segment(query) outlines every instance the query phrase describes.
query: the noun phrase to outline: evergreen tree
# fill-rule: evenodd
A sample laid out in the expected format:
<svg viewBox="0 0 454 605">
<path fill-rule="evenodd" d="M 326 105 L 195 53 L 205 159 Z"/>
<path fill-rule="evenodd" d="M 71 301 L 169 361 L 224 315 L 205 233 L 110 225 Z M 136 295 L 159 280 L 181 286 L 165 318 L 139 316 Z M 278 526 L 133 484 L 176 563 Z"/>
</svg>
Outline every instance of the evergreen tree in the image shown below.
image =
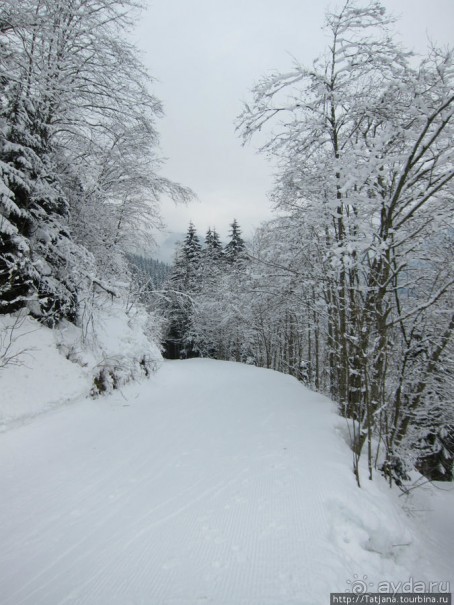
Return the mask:
<svg viewBox="0 0 454 605">
<path fill-rule="evenodd" d="M 161 288 L 162 286 L 170 276 L 171 270 L 171 266 L 164 262 L 137 254 L 128 254 L 128 259 L 132 268 L 133 272 L 136 276 L 136 281 L 145 282 L 149 282 L 150 290 L 155 290 Z"/>
<path fill-rule="evenodd" d="M 62 318 L 75 319 L 77 307 L 77 300 L 75 280 L 71 271 L 73 262 L 85 254 L 71 241 L 67 225 L 68 203 L 55 175 L 52 148 L 48 141 L 48 127 L 42 122 L 38 104 L 20 97 L 20 91 L 16 91 L 17 95 L 3 101 L 2 116 L 5 125 L 0 150 L 3 179 L 1 210 L 0 249 L 0 288 L 2 296 L 1 312 L 7 313 L 27 306 L 34 316 L 51 325 Z"/>
<path fill-rule="evenodd" d="M 166 346 L 167 355 L 171 358 L 185 357 L 193 354 L 192 338 L 190 337 L 194 294 L 200 290 L 200 271 L 202 255 L 202 248 L 195 227 L 191 221 L 184 241 L 176 252 L 174 265 L 167 283 L 167 301 L 164 311 L 168 321 L 167 339 Z"/>
<path fill-rule="evenodd" d="M 202 247 L 194 225 L 191 221 L 182 247 L 182 259 L 184 264 L 185 276 L 184 286 L 186 290 L 192 292 L 197 288 L 197 272 L 200 266 L 202 251 Z"/>
<path fill-rule="evenodd" d="M 217 261 L 221 259 L 223 255 L 222 243 L 218 234 L 215 228 L 209 228 L 206 234 L 205 241 L 205 246 L 204 253 L 206 257 L 212 261 Z"/>
<path fill-rule="evenodd" d="M 225 257 L 228 263 L 232 264 L 235 263 L 242 258 L 245 254 L 245 246 L 244 241 L 241 236 L 241 230 L 235 218 L 231 226 L 230 237 L 230 241 L 226 245 L 224 251 Z"/>
</svg>

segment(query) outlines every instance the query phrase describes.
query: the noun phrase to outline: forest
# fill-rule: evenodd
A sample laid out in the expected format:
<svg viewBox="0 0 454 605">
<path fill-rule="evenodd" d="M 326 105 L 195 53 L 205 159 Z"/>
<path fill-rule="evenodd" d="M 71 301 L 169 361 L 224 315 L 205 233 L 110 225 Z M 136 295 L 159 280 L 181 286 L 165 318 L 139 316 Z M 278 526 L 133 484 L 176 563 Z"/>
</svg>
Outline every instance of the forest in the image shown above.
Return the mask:
<svg viewBox="0 0 454 605">
<path fill-rule="evenodd" d="M 453 355 L 453 168 L 453 52 L 432 48 L 423 60 L 412 55 L 390 37 L 389 27 L 393 22 L 379 2 L 362 6 L 348 1 L 340 12 L 327 15 L 326 26 L 330 42 L 325 52 L 309 68 L 295 63 L 288 73 L 272 73 L 259 81 L 236 124 L 245 142 L 262 130 L 270 134 L 260 151 L 277 161 L 278 171 L 271 197 L 279 216 L 259 228 L 251 244 L 232 263 L 227 246 L 222 255 L 209 233 L 203 253 L 190 228 L 175 264 L 172 280 L 185 295 L 173 309 L 173 326 L 191 347 L 200 354 L 246 362 L 288 373 L 337 401 L 340 414 L 349 420 L 355 471 L 361 454 L 367 455 L 370 478 L 377 467 L 392 481 L 401 482 L 415 466 L 430 479 L 452 479 L 454 447 L 454 408 L 452 400 Z M 238 229 L 232 224 L 232 239 Z"/>
<path fill-rule="evenodd" d="M 127 35 L 140 9 L 135 0 L 3 0 L 0 15 L 0 315 L 27 314 L 54 330 L 63 322 L 86 327 L 96 321 L 95 307 L 114 297 L 128 314 L 137 307 L 154 319 L 149 339 L 162 342 L 170 357 L 200 356 L 246 363 L 286 373 L 335 401 L 350 430 L 353 468 L 359 485 L 359 458 L 367 458 L 369 479 L 377 472 L 400 485 L 414 468 L 431 480 L 452 480 L 454 459 L 453 350 L 453 132 L 453 51 L 432 46 L 424 58 L 405 50 L 389 33 L 394 21 L 379 2 L 348 2 L 326 16 L 327 49 L 308 67 L 295 61 L 285 73 L 269 73 L 257 82 L 235 125 L 243 143 L 265 138 L 259 149 L 278 166 L 271 198 L 277 215 L 258 229 L 250 242 L 243 239 L 240 225 L 234 220 L 225 246 L 214 228 L 208 231 L 202 243 L 192 223 L 170 269 L 144 262 L 136 247 L 146 248 L 160 223 L 159 201 L 164 195 L 178 202 L 191 201 L 192 190 L 161 176 L 157 121 L 164 110 L 151 91 L 152 82 Z M 8 366 L 5 352 L 0 350 L 0 368 Z"/>
</svg>

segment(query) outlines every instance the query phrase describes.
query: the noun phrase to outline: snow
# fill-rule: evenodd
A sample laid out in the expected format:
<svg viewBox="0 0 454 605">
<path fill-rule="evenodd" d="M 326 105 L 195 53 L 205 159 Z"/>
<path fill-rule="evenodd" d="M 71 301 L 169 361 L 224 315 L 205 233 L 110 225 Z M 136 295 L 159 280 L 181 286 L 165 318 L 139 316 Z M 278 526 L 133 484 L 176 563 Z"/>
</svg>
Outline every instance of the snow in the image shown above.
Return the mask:
<svg viewBox="0 0 454 605">
<path fill-rule="evenodd" d="M 143 373 L 140 361 L 145 360 L 150 369 L 158 367 L 163 358 L 153 339 L 156 329 L 151 323 L 152 316 L 144 312 L 139 305 L 132 306 L 128 315 L 122 302 L 111 301 L 101 296 L 86 313 L 88 317 L 83 319 L 80 328 L 64 320 L 57 328 L 52 330 L 42 325 L 30 316 L 10 315 L 0 316 L 0 431 L 28 421 L 38 415 L 63 404 L 71 404 L 89 395 L 93 388 L 93 381 L 103 368 L 113 369 L 120 384 L 142 377 Z M 14 359 L 3 367 L 2 360 L 5 355 Z"/>
<path fill-rule="evenodd" d="M 55 331 L 41 325 L 35 320 L 28 316 L 20 318 L 10 315 L 0 316 L 0 354 L 11 343 L 10 355 L 15 356 L 11 363 L 4 368 L 0 367 L 0 431 L 10 426 L 30 419 L 42 412 L 69 402 L 77 400 L 89 392 L 90 379 L 87 372 L 80 366 L 73 363 L 60 354 L 56 346 Z"/>
<path fill-rule="evenodd" d="M 345 427 L 329 400 L 304 388 L 294 379 L 272 371 L 239 364 L 198 359 L 165 363 L 148 381 L 127 386 L 108 397 L 85 400 L 55 409 L 0 435 L 0 589 L 3 605 L 198 605 L 293 605 L 329 603 L 329 592 L 344 592 L 361 580 L 376 588 L 379 582 L 452 581 L 454 491 L 443 492 L 431 486 L 412 492 L 417 495 L 404 503 L 397 489 L 389 490 L 379 477 L 370 483 L 363 474 L 363 489 L 357 488 L 351 469 L 351 454 L 345 442 Z"/>
</svg>

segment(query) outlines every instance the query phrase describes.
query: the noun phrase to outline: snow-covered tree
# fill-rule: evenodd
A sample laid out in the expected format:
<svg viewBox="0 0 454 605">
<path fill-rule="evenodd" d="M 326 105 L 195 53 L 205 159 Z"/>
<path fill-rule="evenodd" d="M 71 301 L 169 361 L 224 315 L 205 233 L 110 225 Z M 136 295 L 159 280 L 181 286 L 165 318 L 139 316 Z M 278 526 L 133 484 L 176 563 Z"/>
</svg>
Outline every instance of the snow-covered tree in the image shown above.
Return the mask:
<svg viewBox="0 0 454 605">
<path fill-rule="evenodd" d="M 137 273 L 137 278 L 142 284 L 149 283 L 151 290 L 159 290 L 169 277 L 171 270 L 171 266 L 164 262 L 138 254 L 128 254 L 128 259 L 133 268 L 134 272 Z"/>
<path fill-rule="evenodd" d="M 34 316 L 52 325 L 62 318 L 75 319 L 77 310 L 77 265 L 87 262 L 87 254 L 73 243 L 67 226 L 68 210 L 68 201 L 55 173 L 46 125 L 42 123 L 34 101 L 14 96 L 4 96 L 2 110 L 3 128 L 0 155 L 2 179 L 0 233 L 0 288 L 2 296 L 1 312 L 7 313 L 27 306 Z"/>
<path fill-rule="evenodd" d="M 218 233 L 215 228 L 208 228 L 205 238 L 204 259 L 205 257 L 208 264 L 219 262 L 222 257 L 223 259 L 223 250 L 221 241 Z"/>
<path fill-rule="evenodd" d="M 167 346 L 170 356 L 184 356 L 197 354 L 222 359 L 234 359 L 245 362 L 249 356 L 249 339 L 246 334 L 249 323 L 249 305 L 245 279 L 246 257 L 244 244 L 240 236 L 239 226 L 235 224 L 232 248 L 238 252 L 232 255 L 230 262 L 226 261 L 221 242 L 216 230 L 210 228 L 206 235 L 204 248 L 202 249 L 194 226 L 191 222 L 185 238 L 177 252 L 172 273 L 165 287 L 166 311 L 169 322 L 169 332 Z"/>
<path fill-rule="evenodd" d="M 196 293 L 200 291 L 200 274 L 202 255 L 202 247 L 195 226 L 190 222 L 185 238 L 176 251 L 174 264 L 168 280 L 164 287 L 166 295 L 162 302 L 162 308 L 168 322 L 166 342 L 167 355 L 173 358 L 186 357 L 193 354 L 193 345 L 191 333 L 193 306 Z"/>
<path fill-rule="evenodd" d="M 198 279 L 197 272 L 200 266 L 202 251 L 202 247 L 194 225 L 191 221 L 185 239 L 182 246 L 182 251 L 184 262 L 184 267 L 185 275 L 184 280 L 186 288 L 191 292 L 197 289 L 197 283 Z"/>
<path fill-rule="evenodd" d="M 27 305 L 36 316 L 50 323 L 62 317 L 75 318 L 80 297 L 77 291 L 91 285 L 97 270 L 105 279 L 128 281 L 125 253 L 142 242 L 159 223 L 158 198 L 164 192 L 175 199 L 189 199 L 190 191 L 158 175 L 160 160 L 156 153 L 157 134 L 155 123 L 162 111 L 160 103 L 149 91 L 150 79 L 140 62 L 134 48 L 123 33 L 132 23 L 138 4 L 133 0 L 6 0 L 0 4 L 0 26 L 3 34 L 0 49 L 0 136 L 1 200 L 0 285 L 2 296 L 2 313 Z"/>
<path fill-rule="evenodd" d="M 268 76 L 255 87 L 251 104 L 247 106 L 239 120 L 245 139 L 269 126 L 275 129 L 263 150 L 278 159 L 280 171 L 273 194 L 275 205 L 303 227 L 314 248 L 314 278 L 320 298 L 313 306 L 325 333 L 330 394 L 338 401 L 341 412 L 351 419 L 356 432 L 353 445 L 358 456 L 367 441 L 372 475 L 372 434 L 378 431 L 386 446 L 384 469 L 390 475 L 396 459 L 406 455 L 395 448 L 418 422 L 415 415 L 428 395 L 427 386 L 437 374 L 452 336 L 453 324 L 446 305 L 452 290 L 452 275 L 442 271 L 434 272 L 426 266 L 427 241 L 433 240 L 441 227 L 450 225 L 452 190 L 453 81 L 452 52 L 433 49 L 419 64 L 394 41 L 389 28 L 393 22 L 379 2 L 361 3 L 348 0 L 339 11 L 327 14 L 326 27 L 330 40 L 327 51 L 308 68 L 295 64 L 293 70 Z M 411 349 L 421 337 L 427 349 L 422 381 L 402 386 L 410 378 L 407 358 L 394 352 Z M 437 316 L 445 325 L 436 335 L 430 328 L 421 335 L 411 327 L 416 319 L 419 326 L 437 306 L 443 310 Z M 417 275 L 417 297 L 405 297 L 409 275 Z"/>
<path fill-rule="evenodd" d="M 235 218 L 230 227 L 231 228 L 229 236 L 230 238 L 224 249 L 224 254 L 225 258 L 228 263 L 232 264 L 240 260 L 244 256 L 245 250 L 245 244 L 243 239 L 241 236 L 241 230 L 236 219 Z"/>
</svg>

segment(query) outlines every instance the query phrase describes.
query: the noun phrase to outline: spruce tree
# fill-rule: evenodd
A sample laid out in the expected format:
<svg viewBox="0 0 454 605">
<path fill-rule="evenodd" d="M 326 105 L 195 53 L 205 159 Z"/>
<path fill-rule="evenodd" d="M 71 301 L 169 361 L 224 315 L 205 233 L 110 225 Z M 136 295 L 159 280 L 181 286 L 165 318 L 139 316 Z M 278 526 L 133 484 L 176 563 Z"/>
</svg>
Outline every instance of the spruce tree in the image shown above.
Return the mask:
<svg viewBox="0 0 454 605">
<path fill-rule="evenodd" d="M 54 172 L 52 148 L 48 141 L 48 127 L 41 120 L 39 106 L 31 101 L 21 98 L 20 90 L 16 90 L 17 96 L 4 100 L 2 115 L 4 126 L 0 150 L 0 160 L 2 167 L 2 180 L 0 244 L 0 289 L 2 296 L 1 313 L 15 311 L 26 306 L 35 317 L 50 325 L 64 318 L 75 320 L 77 304 L 76 286 L 69 270 L 74 258 L 83 254 L 71 241 L 66 224 L 68 205 Z"/>
<path fill-rule="evenodd" d="M 198 271 L 200 264 L 202 252 L 202 247 L 194 225 L 191 221 L 182 247 L 182 258 L 184 265 L 185 275 L 184 284 L 186 291 L 191 292 L 195 291 L 197 289 Z"/>
<path fill-rule="evenodd" d="M 231 264 L 235 263 L 243 257 L 245 253 L 245 245 L 244 241 L 241 236 L 241 230 L 236 219 L 234 219 L 233 223 L 229 226 L 231 227 L 230 236 L 230 241 L 226 245 L 224 250 L 224 254 L 227 262 Z"/>
<path fill-rule="evenodd" d="M 199 271 L 199 293 L 203 296 L 209 296 L 217 286 L 220 276 L 225 268 L 222 244 L 219 236 L 215 229 L 209 228 L 206 234 L 205 241 L 205 246 L 202 252 L 202 259 Z"/>
<path fill-rule="evenodd" d="M 223 254 L 222 244 L 219 236 L 215 228 L 209 228 L 206 234 L 205 241 L 205 248 L 204 252 L 206 257 L 212 260 L 216 261 L 222 258 Z"/>
<path fill-rule="evenodd" d="M 168 301 L 165 311 L 169 322 L 166 347 L 167 355 L 172 358 L 193 355 L 191 338 L 190 340 L 193 295 L 200 289 L 200 273 L 202 253 L 202 248 L 195 227 L 191 221 L 182 245 L 177 249 L 173 268 L 167 285 Z"/>
</svg>

